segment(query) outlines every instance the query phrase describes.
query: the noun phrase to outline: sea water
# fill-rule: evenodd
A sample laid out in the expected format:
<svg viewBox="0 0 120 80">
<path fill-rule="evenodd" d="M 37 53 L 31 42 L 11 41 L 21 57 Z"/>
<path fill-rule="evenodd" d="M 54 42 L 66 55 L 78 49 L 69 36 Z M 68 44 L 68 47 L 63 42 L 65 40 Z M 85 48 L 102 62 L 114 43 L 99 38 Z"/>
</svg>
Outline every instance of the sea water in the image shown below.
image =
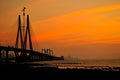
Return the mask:
<svg viewBox="0 0 120 80">
<path fill-rule="evenodd" d="M 35 68 L 40 67 L 56 67 L 60 69 L 64 69 L 68 68 L 73 69 L 71 68 L 85 69 L 96 69 L 111 70 L 119 70 L 120 68 L 120 59 L 111 59 L 107 60 L 103 59 L 105 60 L 57 60 L 49 61 L 45 61 L 31 62 L 31 64 L 39 64 L 36 66 L 37 65 L 33 66 L 30 66 Z M 39 65 L 43 64 L 42 65 L 42 66 Z"/>
</svg>

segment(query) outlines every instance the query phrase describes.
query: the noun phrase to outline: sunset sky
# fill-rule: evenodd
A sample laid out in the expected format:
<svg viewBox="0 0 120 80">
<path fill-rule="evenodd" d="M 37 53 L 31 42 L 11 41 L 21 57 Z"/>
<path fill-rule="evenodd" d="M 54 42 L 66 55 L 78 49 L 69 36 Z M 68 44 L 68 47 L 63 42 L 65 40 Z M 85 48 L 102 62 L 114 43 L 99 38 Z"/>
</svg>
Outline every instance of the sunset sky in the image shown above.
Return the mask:
<svg viewBox="0 0 120 80">
<path fill-rule="evenodd" d="M 6 45 L 4 46 L 11 45 L 15 46 L 15 41 L 17 30 L 17 19 L 19 14 L 22 15 L 22 11 L 23 7 L 26 7 L 26 14 L 30 14 L 30 24 L 33 43 L 33 46 L 35 50 L 39 51 L 43 48 L 50 48 L 54 50 L 54 54 L 58 56 L 70 56 L 81 59 L 120 59 L 120 0 L 0 0 L 0 45 Z"/>
</svg>

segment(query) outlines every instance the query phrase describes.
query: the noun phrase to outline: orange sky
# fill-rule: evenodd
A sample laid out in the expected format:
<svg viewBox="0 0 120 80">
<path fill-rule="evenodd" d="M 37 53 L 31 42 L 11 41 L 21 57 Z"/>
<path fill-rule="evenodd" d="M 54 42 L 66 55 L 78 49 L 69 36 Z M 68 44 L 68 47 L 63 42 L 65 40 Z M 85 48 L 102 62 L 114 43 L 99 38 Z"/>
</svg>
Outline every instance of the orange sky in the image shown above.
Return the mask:
<svg viewBox="0 0 120 80">
<path fill-rule="evenodd" d="M 0 35 L 0 44 L 3 45 L 13 45 L 15 44 L 15 40 L 17 28 L 17 18 L 18 14 L 22 14 L 21 10 L 25 5 L 27 9 L 26 12 L 30 15 L 30 19 L 32 31 L 33 43 L 35 50 L 41 51 L 39 50 L 42 48 L 49 48 L 53 49 L 55 53 L 54 54 L 59 56 L 63 55 L 64 56 L 71 56 L 76 57 L 82 59 L 97 59 L 116 58 L 120 58 L 120 6 L 120 1 L 118 0 L 109 0 L 109 2 L 108 2 L 104 0 L 84 0 L 86 1 L 80 0 L 50 0 L 19 0 L 21 1 L 15 0 L 10 0 L 12 1 L 6 0 L 1 0 L 0 3 L 1 7 L 0 8 L 0 14 L 1 12 L 0 19 Z"/>
</svg>

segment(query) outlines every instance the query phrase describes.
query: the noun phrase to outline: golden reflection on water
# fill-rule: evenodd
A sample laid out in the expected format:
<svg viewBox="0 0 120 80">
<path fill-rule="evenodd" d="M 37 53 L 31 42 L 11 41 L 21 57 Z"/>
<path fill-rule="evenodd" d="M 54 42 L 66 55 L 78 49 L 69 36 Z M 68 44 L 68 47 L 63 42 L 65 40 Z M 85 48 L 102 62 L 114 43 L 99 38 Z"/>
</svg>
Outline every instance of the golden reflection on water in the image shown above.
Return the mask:
<svg viewBox="0 0 120 80">
<path fill-rule="evenodd" d="M 56 67 L 60 69 L 67 69 L 67 68 L 71 69 L 75 68 L 80 69 L 94 69 L 109 70 L 116 70 L 116 71 L 120 69 L 120 60 L 57 60 L 53 61 L 46 61 L 32 62 L 29 64 L 38 64 L 33 66 L 34 65 L 30 66 L 35 68 L 42 67 Z"/>
</svg>

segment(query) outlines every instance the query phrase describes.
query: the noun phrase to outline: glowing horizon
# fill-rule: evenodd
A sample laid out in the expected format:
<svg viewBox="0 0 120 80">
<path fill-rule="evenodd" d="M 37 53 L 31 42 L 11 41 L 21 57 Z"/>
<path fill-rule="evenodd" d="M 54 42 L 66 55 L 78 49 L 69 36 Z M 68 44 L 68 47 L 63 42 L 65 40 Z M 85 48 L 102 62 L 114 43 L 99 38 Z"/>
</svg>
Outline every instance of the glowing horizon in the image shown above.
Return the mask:
<svg viewBox="0 0 120 80">
<path fill-rule="evenodd" d="M 98 1 L 92 0 L 92 4 L 89 0 L 87 0 L 87 2 L 79 0 L 71 1 L 73 0 L 65 0 L 67 1 L 61 0 L 56 1 L 54 0 L 44 0 L 46 1 L 38 0 L 33 0 L 35 1 L 29 0 L 19 1 L 15 0 L 15 1 L 12 0 L 13 3 L 11 3 L 7 0 L 5 0 L 9 2 L 1 1 L 0 2 L 2 8 L 0 10 L 1 13 L 0 26 L 4 26 L 6 27 L 1 27 L 0 34 L 0 44 L 10 45 L 14 45 L 16 33 L 17 28 L 16 27 L 17 24 L 13 25 L 14 23 L 17 18 L 18 14 L 21 14 L 20 10 L 23 8 L 23 5 L 26 5 L 27 10 L 26 14 L 27 12 L 30 16 L 30 19 L 32 31 L 33 43 L 36 43 L 38 46 L 38 48 L 49 47 L 54 49 L 55 53 L 57 53 L 57 55 L 69 56 L 69 55 L 81 58 L 86 58 L 84 59 L 91 58 L 89 59 L 96 58 L 120 58 L 120 49 L 119 51 L 120 45 L 119 47 L 120 41 L 120 1 L 116 0 L 108 2 L 107 1 L 99 0 Z M 10 27 L 12 24 L 13 26 L 12 28 Z M 116 49 L 114 46 L 116 46 L 117 45 Z M 15 3 L 17 4 L 12 4 Z M 107 46 L 110 45 L 112 46 Z M 92 47 L 95 46 L 97 47 Z M 66 53 L 61 53 L 64 52 Z M 99 53 L 102 52 L 101 54 Z"/>
</svg>

